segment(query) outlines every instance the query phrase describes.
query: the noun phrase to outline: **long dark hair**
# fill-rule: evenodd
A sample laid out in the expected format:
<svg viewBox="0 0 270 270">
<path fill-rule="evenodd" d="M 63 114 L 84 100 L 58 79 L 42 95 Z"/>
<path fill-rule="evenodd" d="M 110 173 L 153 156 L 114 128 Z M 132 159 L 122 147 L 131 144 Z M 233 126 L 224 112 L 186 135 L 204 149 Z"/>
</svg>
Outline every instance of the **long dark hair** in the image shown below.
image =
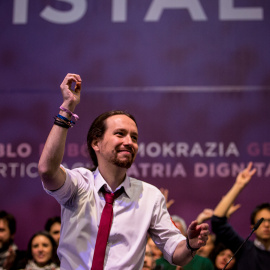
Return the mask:
<svg viewBox="0 0 270 270">
<path fill-rule="evenodd" d="M 47 238 L 50 242 L 52 245 L 52 255 L 51 259 L 48 263 L 52 262 L 58 265 L 60 265 L 60 263 L 57 254 L 57 245 L 55 241 L 51 235 L 46 231 L 43 230 L 36 233 L 31 237 L 28 243 L 27 254 L 27 258 L 28 260 L 32 260 L 33 259 L 32 250 L 32 245 L 33 239 L 37 236 L 43 236 Z"/>
<path fill-rule="evenodd" d="M 216 259 L 219 254 L 223 251 L 228 249 L 230 250 L 232 250 L 223 244 L 224 243 L 219 242 L 217 243 L 216 243 L 214 248 L 209 255 L 209 258 L 212 262 L 216 270 L 217 269 L 218 269 L 215 264 Z M 237 270 L 237 263 L 235 262 L 234 266 L 229 270 Z M 228 268 L 230 265 L 229 263 Z"/>
</svg>

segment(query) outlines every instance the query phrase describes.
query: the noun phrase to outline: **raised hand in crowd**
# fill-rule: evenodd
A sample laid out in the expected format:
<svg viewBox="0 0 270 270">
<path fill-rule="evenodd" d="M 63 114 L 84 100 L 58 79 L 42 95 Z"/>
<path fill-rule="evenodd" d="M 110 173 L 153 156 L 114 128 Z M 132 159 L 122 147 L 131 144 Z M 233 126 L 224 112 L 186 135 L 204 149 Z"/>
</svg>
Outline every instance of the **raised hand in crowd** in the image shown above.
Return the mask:
<svg viewBox="0 0 270 270">
<path fill-rule="evenodd" d="M 210 219 L 211 219 L 211 218 L 213 214 L 213 209 L 207 208 L 206 208 L 198 215 L 196 221 L 197 219 L 198 224 L 200 224 Z"/>
<path fill-rule="evenodd" d="M 163 194 L 165 198 L 166 204 L 167 209 L 169 209 L 171 205 L 175 202 L 174 199 L 172 199 L 168 200 L 169 194 L 169 190 L 164 188 L 160 188 L 161 193 Z"/>
<path fill-rule="evenodd" d="M 210 220 L 214 213 L 214 210 L 209 208 L 205 208 L 197 217 L 198 224 L 200 224 L 208 220 Z M 228 210 L 226 214 L 226 217 L 229 218 L 234 213 L 241 207 L 241 204 L 232 204 Z"/>
<path fill-rule="evenodd" d="M 228 213 L 230 208 L 237 197 L 250 181 L 252 177 L 256 172 L 256 168 L 252 168 L 252 162 L 250 162 L 246 168 L 241 172 L 238 175 L 234 184 L 227 194 L 224 196 L 216 207 L 214 211 L 214 215 L 219 217 L 223 217 L 228 215 L 226 214 Z M 232 210 L 230 214 L 232 214 L 233 210 L 237 210 L 240 206 L 236 205 Z"/>
</svg>

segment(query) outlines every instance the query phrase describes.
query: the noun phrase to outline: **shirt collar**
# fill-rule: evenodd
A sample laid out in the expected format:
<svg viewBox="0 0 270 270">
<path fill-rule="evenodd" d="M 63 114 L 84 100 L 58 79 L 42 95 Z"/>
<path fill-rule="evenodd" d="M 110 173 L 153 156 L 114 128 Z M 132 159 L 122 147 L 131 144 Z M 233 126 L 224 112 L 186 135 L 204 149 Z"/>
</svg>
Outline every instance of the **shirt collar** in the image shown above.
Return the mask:
<svg viewBox="0 0 270 270">
<path fill-rule="evenodd" d="M 105 185 L 106 185 L 106 189 L 108 189 L 108 191 L 112 192 L 111 188 L 110 187 L 106 181 L 102 176 L 97 168 L 93 173 L 94 175 L 95 182 L 95 187 L 98 192 L 99 192 L 101 188 Z M 123 182 L 118 186 L 116 190 L 121 189 L 119 188 L 123 187 L 125 192 L 130 199 L 131 195 L 131 190 L 130 185 L 131 187 L 130 181 L 130 177 L 126 175 L 126 176 Z"/>
<path fill-rule="evenodd" d="M 265 246 L 256 238 L 254 241 L 254 245 L 258 248 L 262 250 L 266 250 Z M 269 249 L 266 251 L 270 251 L 270 247 Z"/>
</svg>

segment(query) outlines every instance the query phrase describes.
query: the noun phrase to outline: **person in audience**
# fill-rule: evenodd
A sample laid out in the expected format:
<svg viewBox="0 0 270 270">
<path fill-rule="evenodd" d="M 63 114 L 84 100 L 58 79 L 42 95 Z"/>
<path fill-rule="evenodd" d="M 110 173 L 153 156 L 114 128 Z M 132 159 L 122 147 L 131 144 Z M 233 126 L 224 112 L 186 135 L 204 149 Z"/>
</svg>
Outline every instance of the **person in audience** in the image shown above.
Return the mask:
<svg viewBox="0 0 270 270">
<path fill-rule="evenodd" d="M 215 242 L 216 238 L 215 234 L 211 233 L 210 235 L 209 233 L 209 236 L 205 246 L 201 247 L 197 252 L 197 256 L 198 254 L 199 256 L 209 258 L 210 253 L 211 253 L 215 246 Z"/>
<path fill-rule="evenodd" d="M 59 261 L 56 252 L 57 246 L 54 240 L 50 234 L 46 231 L 39 231 L 33 235 L 29 241 L 27 251 L 27 255 L 25 259 L 20 262 L 20 268 L 18 269 L 25 270 L 60 270 L 59 265 Z"/>
<path fill-rule="evenodd" d="M 233 252 L 223 244 L 222 243 L 218 243 L 209 255 L 209 257 L 212 261 L 216 270 L 223 270 L 226 265 L 226 270 L 236 270 L 236 259 L 231 257 L 233 257 Z"/>
<path fill-rule="evenodd" d="M 197 252 L 197 255 L 204 257 L 209 257 L 210 253 L 211 253 L 215 246 L 216 235 L 212 233 L 210 235 L 209 233 L 208 239 L 205 246 L 201 247 Z M 211 220 L 212 216 L 213 216 L 214 210 L 209 208 L 205 208 L 197 217 L 197 221 L 199 225 L 200 224 L 207 221 L 207 220 Z M 231 215 L 237 211 L 241 206 L 240 204 L 232 204 L 226 214 L 227 219 L 229 219 Z"/>
<path fill-rule="evenodd" d="M 202 257 L 196 254 L 194 254 L 193 260 L 183 267 L 172 265 L 163 258 L 165 257 L 160 257 L 160 258 L 156 260 L 156 265 L 165 270 L 178 270 L 182 269 L 187 270 L 214 270 L 214 267 L 210 259 Z M 176 215 L 172 215 L 171 218 L 175 225 L 181 232 L 184 236 L 186 233 L 187 228 L 186 223 L 183 218 L 180 217 Z"/>
<path fill-rule="evenodd" d="M 0 270 L 5 269 L 7 270 L 11 270 L 16 269 L 18 262 L 19 261 L 25 256 L 25 252 L 20 250 L 18 250 L 18 248 L 14 242 L 14 239 L 16 231 L 16 221 L 15 217 L 11 214 L 3 210 L 1 211 L 0 212 Z"/>
<path fill-rule="evenodd" d="M 61 218 L 60 216 L 56 216 L 48 219 L 45 225 L 45 230 L 49 232 L 50 234 L 54 239 L 58 247 L 60 238 L 61 222 Z"/>
<path fill-rule="evenodd" d="M 148 242 L 147 242 L 146 246 L 144 262 L 142 270 L 154 270 L 155 268 L 155 261 L 152 251 L 151 247 Z"/>
<path fill-rule="evenodd" d="M 252 169 L 252 162 L 250 162 L 246 168 L 241 172 L 238 175 L 234 184 L 218 204 L 214 210 L 214 214 L 211 220 L 212 230 L 216 235 L 217 241 L 222 243 L 234 253 L 238 250 L 238 249 L 242 244 L 241 250 L 235 255 L 237 268 L 239 270 L 249 269 L 264 270 L 268 270 L 270 263 L 270 205 L 268 202 L 257 205 L 251 214 L 251 229 L 262 217 L 264 220 L 259 227 L 254 233 L 256 237 L 255 241 L 246 241 L 244 245 L 242 245 L 244 240 L 232 227 L 228 222 L 226 215 L 228 210 L 238 196 L 248 184 L 253 176 L 256 172 L 255 168 Z"/>
<path fill-rule="evenodd" d="M 162 252 L 156 245 L 153 240 L 149 237 L 148 241 L 147 242 L 147 243 L 151 249 L 151 251 L 153 255 L 154 261 L 156 261 L 158 259 L 162 257 Z"/>
</svg>

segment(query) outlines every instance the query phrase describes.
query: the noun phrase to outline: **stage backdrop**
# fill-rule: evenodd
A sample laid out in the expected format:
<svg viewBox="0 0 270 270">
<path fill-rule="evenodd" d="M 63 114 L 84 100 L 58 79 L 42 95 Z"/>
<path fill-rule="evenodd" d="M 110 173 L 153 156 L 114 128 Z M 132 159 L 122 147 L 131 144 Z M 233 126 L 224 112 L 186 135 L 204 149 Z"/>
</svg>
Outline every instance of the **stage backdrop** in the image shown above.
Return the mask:
<svg viewBox="0 0 270 270">
<path fill-rule="evenodd" d="M 139 152 L 135 163 L 129 170 L 129 175 L 169 190 L 169 197 L 175 200 L 169 211 L 182 217 L 189 223 L 205 208 L 214 208 L 221 198 L 233 184 L 238 173 L 252 160 L 257 171 L 251 182 L 241 194 L 237 200 L 242 206 L 230 221 L 244 238 L 250 233 L 249 214 L 256 204 L 269 201 L 270 179 L 270 141 L 269 137 L 270 115 L 270 34 L 270 2 L 260 0 L 113 0 L 109 1 L 87 0 L 8 0 L 0 2 L 0 72 L 1 76 L 0 93 L 0 209 L 10 212 L 16 217 L 18 227 L 15 239 L 20 248 L 25 248 L 29 239 L 33 233 L 43 228 L 47 218 L 60 214 L 60 208 L 54 199 L 44 192 L 37 171 L 37 165 L 41 151 L 62 102 L 61 92 L 59 86 L 66 74 L 70 72 L 80 74 L 83 81 L 81 102 L 75 111 L 81 118 L 69 132 L 63 163 L 70 168 L 81 166 L 88 167 L 90 163 L 85 144 L 88 128 L 96 116 L 105 111 L 115 109 L 127 110 L 136 116 L 139 130 Z"/>
</svg>

